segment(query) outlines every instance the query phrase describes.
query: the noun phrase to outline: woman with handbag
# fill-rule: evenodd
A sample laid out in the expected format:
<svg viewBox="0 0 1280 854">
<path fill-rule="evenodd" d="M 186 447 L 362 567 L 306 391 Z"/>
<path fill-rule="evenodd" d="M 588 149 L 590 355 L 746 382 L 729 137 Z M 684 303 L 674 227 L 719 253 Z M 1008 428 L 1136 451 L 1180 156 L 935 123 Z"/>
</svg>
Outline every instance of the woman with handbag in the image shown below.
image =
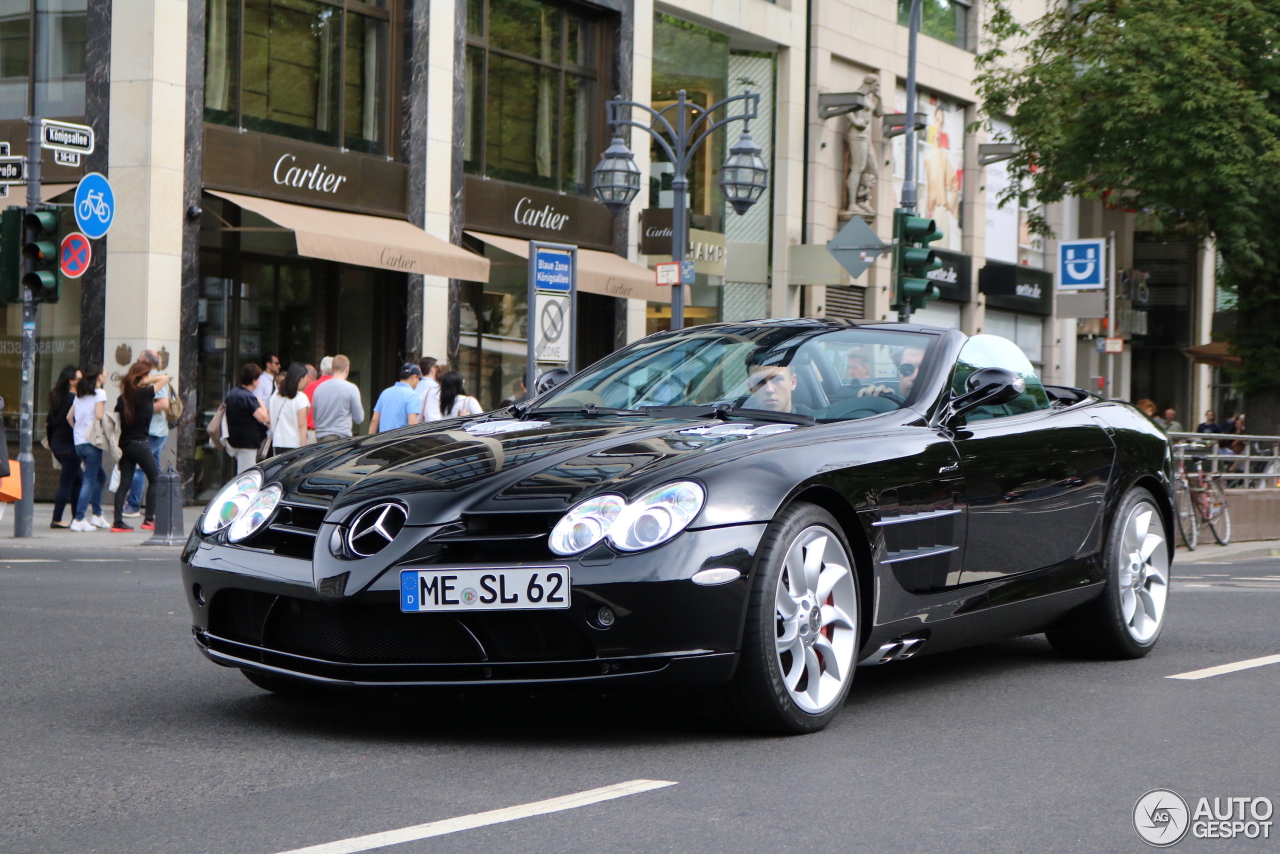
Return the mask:
<svg viewBox="0 0 1280 854">
<path fill-rule="evenodd" d="M 260 449 L 267 436 L 267 425 L 270 419 L 268 411 L 254 390 L 263 371 L 256 363 L 247 363 L 242 367 L 239 378 L 240 385 L 229 392 L 224 403 L 223 418 L 227 428 L 226 441 L 230 454 L 236 459 L 237 475 L 256 465 Z"/>
<path fill-rule="evenodd" d="M 295 362 L 289 368 L 283 382 L 269 400 L 271 443 L 273 454 L 283 453 L 308 445 L 307 423 L 306 418 L 310 403 L 305 393 L 307 370 L 305 365 Z"/>
<path fill-rule="evenodd" d="M 56 383 L 49 393 L 45 445 L 51 452 L 61 469 L 59 484 L 55 497 L 51 528 L 66 529 L 72 525 L 63 522 L 63 510 L 69 505 L 74 510 L 76 500 L 82 488 L 82 471 L 79 458 L 76 453 L 69 416 L 75 396 L 71 387 L 81 378 L 81 373 L 74 365 L 68 364 L 62 370 Z"/>
<path fill-rule="evenodd" d="M 102 514 L 101 500 L 106 477 L 102 462 L 106 441 L 101 422 L 105 413 L 106 394 L 104 389 L 105 373 L 100 366 L 90 364 L 85 366 L 76 385 L 76 397 L 67 418 L 72 427 L 76 453 L 84 468 L 83 483 L 75 507 L 74 518 L 69 529 L 78 532 L 92 532 L 98 529 L 111 527 Z M 86 520 L 86 514 L 91 505 L 93 512 Z"/>
</svg>

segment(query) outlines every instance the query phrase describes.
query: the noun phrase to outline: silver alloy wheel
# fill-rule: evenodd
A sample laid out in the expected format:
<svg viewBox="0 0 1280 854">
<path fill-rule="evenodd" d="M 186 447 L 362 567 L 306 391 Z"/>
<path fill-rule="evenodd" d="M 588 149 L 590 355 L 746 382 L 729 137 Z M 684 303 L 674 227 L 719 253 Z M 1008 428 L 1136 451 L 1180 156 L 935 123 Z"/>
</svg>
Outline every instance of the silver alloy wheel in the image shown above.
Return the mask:
<svg viewBox="0 0 1280 854">
<path fill-rule="evenodd" d="M 1139 501 L 1131 510 L 1122 530 L 1119 557 L 1120 562 L 1118 581 L 1122 617 L 1131 637 L 1139 643 L 1145 643 L 1156 635 L 1162 623 L 1168 594 L 1169 564 L 1164 523 L 1156 507 L 1148 501 Z"/>
<path fill-rule="evenodd" d="M 788 694 L 797 707 L 810 714 L 822 714 L 843 695 L 844 686 L 851 676 L 857 636 L 857 601 L 850 559 L 836 535 L 826 527 L 815 525 L 805 529 L 792 541 L 779 576 L 775 599 L 776 614 L 775 654 Z"/>
</svg>

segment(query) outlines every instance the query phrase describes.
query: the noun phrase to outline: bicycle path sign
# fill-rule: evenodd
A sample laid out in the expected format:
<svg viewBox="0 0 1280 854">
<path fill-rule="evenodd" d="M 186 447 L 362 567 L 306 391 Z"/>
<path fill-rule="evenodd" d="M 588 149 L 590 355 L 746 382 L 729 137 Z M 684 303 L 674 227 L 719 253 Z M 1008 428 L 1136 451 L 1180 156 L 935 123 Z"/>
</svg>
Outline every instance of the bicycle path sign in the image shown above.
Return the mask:
<svg viewBox="0 0 1280 854">
<path fill-rule="evenodd" d="M 106 235 L 112 224 L 114 217 L 115 205 L 113 191 L 107 179 L 99 173 L 94 172 L 86 174 L 78 184 L 74 199 L 74 212 L 76 221 L 81 231 L 89 238 L 96 239 Z"/>
</svg>

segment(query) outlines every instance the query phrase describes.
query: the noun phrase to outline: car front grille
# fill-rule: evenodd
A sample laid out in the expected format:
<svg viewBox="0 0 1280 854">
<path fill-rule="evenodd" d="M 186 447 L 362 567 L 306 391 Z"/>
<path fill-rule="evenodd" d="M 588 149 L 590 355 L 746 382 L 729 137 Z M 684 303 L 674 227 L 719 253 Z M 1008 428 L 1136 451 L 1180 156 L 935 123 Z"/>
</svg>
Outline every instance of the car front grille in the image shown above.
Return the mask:
<svg viewBox="0 0 1280 854">
<path fill-rule="evenodd" d="M 567 613 L 478 613 L 459 616 L 402 613 L 394 601 L 333 606 L 285 596 L 235 589 L 219 590 L 210 603 L 209 634 L 264 650 L 340 663 L 367 664 L 542 662 L 593 659 L 596 653 L 589 639 Z"/>
</svg>

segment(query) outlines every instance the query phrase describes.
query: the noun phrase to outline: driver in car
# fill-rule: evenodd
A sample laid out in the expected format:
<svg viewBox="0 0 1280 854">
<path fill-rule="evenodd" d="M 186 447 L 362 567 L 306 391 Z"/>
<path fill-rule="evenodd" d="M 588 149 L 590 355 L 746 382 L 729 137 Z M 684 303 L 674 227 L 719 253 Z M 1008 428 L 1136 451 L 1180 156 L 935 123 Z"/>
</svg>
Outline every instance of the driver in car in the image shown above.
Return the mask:
<svg viewBox="0 0 1280 854">
<path fill-rule="evenodd" d="M 892 356 L 898 371 L 899 381 L 897 390 L 885 384 L 876 384 L 865 386 L 859 390 L 858 396 L 881 396 L 887 394 L 894 394 L 905 400 L 909 397 L 915 381 L 919 374 L 919 369 L 925 354 L 925 349 L 920 347 L 908 346 L 894 351 Z"/>
<path fill-rule="evenodd" d="M 764 363 L 778 358 L 769 353 L 757 351 L 747 357 L 748 380 L 747 385 L 750 396 L 742 406 L 748 408 L 807 415 L 815 414 L 807 407 L 793 403 L 792 395 L 798 384 L 798 377 L 790 366 Z"/>
</svg>

